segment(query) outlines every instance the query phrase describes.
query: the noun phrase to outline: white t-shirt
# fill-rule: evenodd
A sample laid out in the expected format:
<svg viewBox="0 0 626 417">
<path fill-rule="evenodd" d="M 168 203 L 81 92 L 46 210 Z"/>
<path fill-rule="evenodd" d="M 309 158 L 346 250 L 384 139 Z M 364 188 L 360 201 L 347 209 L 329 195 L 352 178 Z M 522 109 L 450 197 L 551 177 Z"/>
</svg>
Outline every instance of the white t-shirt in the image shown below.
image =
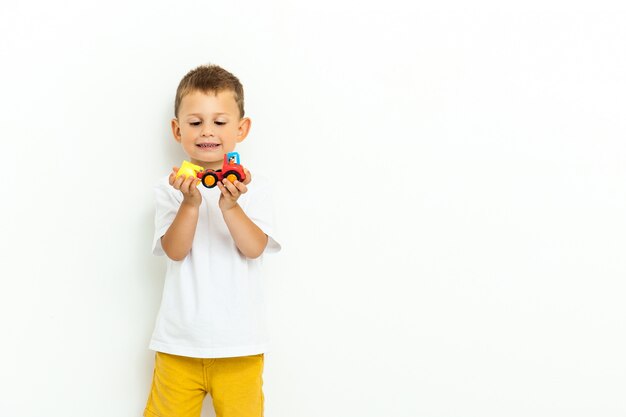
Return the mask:
<svg viewBox="0 0 626 417">
<path fill-rule="evenodd" d="M 261 269 L 264 254 L 278 251 L 282 248 L 275 237 L 271 188 L 266 178 L 255 174 L 247 192 L 239 198 L 238 203 L 249 218 L 269 237 L 265 253 L 256 259 L 248 259 L 239 252 L 230 234 L 218 205 L 220 190 L 216 187 L 208 189 L 201 185 L 198 188 L 203 196 L 196 230 L 190 253 L 180 262 L 167 258 L 167 269 L 161 305 L 149 347 L 153 350 L 176 355 L 201 358 L 231 357 L 252 355 L 266 352 L 269 345 L 263 280 Z M 183 198 L 182 193 L 170 186 L 166 176 L 155 186 L 156 202 L 155 229 L 153 248 L 154 255 L 165 255 L 161 245 L 161 239 L 175 218 Z"/>
</svg>

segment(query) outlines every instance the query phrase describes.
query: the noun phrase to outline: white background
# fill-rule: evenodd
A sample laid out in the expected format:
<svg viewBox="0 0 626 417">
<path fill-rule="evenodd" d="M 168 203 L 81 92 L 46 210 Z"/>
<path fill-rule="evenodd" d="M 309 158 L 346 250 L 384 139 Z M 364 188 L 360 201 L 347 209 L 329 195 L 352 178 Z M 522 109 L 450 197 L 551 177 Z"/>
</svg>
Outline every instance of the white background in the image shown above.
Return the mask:
<svg viewBox="0 0 626 417">
<path fill-rule="evenodd" d="M 626 416 L 626 260 L 626 121 L 626 9 L 621 2 L 546 1 L 514 2 L 308 2 L 102 2 L 73 0 L 58 2 L 3 2 L 0 11 L 0 161 L 4 174 L 1 209 L 0 354 L 0 417 L 141 416 L 152 377 L 153 355 L 147 348 L 162 290 L 164 259 L 151 256 L 154 182 L 185 157 L 169 131 L 176 85 L 185 72 L 202 63 L 218 63 L 238 75 L 245 87 L 247 112 L 253 121 L 251 135 L 238 149 L 252 172 L 263 172 L 274 179 L 283 252 L 266 258 L 273 349 L 265 358 L 266 415 L 270 417 L 369 416 L 429 417 L 576 416 Z"/>
</svg>

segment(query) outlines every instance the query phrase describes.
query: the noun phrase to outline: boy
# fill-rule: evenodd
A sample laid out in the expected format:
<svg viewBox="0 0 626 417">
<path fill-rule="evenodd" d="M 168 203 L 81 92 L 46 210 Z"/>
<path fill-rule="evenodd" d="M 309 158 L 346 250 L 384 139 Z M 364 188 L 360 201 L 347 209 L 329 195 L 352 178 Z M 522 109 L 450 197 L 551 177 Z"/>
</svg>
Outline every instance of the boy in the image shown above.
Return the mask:
<svg viewBox="0 0 626 417">
<path fill-rule="evenodd" d="M 280 251 L 280 245 L 273 237 L 273 217 L 269 184 L 262 178 L 256 178 L 250 187 L 251 175 L 247 169 L 245 182 L 223 180 L 216 185 L 220 188 L 204 188 L 195 177 L 176 176 L 178 168 L 174 167 L 173 172 L 156 186 L 156 209 L 153 251 L 155 255 L 167 255 L 167 270 L 161 306 L 149 348 L 156 351 L 154 376 L 150 396 L 144 413 L 145 417 L 200 417 L 203 400 L 207 393 L 211 394 L 217 417 L 259 417 L 263 415 L 264 398 L 262 389 L 263 355 L 268 346 L 261 266 L 262 253 Z M 243 87 L 235 76 L 217 65 L 197 67 L 184 76 L 178 87 L 175 102 L 175 117 L 171 122 L 174 139 L 181 144 L 191 163 L 207 168 L 220 169 L 225 155 L 248 136 L 251 122 L 244 114 Z"/>
</svg>

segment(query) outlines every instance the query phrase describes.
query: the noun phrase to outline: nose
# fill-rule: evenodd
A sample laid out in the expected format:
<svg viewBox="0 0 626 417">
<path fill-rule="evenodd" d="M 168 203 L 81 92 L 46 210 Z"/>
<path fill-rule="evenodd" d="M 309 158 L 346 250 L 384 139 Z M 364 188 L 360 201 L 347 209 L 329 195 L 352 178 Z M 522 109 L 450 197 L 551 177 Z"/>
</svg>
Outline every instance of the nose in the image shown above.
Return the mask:
<svg viewBox="0 0 626 417">
<path fill-rule="evenodd" d="M 212 128 L 209 123 L 204 123 L 203 126 L 201 133 L 201 136 L 206 137 L 213 136 L 213 133 Z"/>
</svg>

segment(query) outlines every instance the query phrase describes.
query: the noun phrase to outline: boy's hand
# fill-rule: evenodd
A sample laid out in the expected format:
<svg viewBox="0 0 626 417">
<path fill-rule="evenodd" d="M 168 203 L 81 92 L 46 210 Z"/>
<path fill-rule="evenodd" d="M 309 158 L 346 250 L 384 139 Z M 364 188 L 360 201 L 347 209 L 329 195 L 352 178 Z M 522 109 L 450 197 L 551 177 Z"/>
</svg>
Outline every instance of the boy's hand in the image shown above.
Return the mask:
<svg viewBox="0 0 626 417">
<path fill-rule="evenodd" d="M 217 183 L 217 185 L 221 192 L 219 202 L 219 206 L 222 212 L 224 212 L 236 206 L 238 198 L 243 194 L 247 192 L 247 186 L 245 186 L 251 182 L 251 175 L 248 170 L 244 168 L 246 178 L 243 182 L 237 181 L 233 183 L 225 179 Z"/>
<path fill-rule="evenodd" d="M 182 191 L 184 198 L 182 204 L 188 204 L 194 207 L 199 207 L 202 201 L 202 196 L 197 187 L 199 180 L 195 177 L 182 175 L 177 178 L 176 175 L 178 171 L 179 167 L 173 167 L 173 171 L 169 177 L 169 184 L 176 189 Z"/>
</svg>

